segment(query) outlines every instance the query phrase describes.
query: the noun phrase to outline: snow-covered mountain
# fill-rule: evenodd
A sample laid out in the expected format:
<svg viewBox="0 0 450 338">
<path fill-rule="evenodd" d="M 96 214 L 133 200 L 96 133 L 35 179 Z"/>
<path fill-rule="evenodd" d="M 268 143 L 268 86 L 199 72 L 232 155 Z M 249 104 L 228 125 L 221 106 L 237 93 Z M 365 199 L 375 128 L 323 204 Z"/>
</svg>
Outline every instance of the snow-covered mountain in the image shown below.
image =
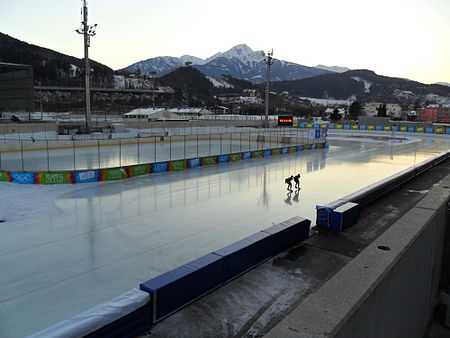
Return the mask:
<svg viewBox="0 0 450 338">
<path fill-rule="evenodd" d="M 124 69 L 128 71 L 135 72 L 139 70 L 141 74 L 149 74 L 154 70 L 159 77 L 177 68 L 184 65 L 186 61 L 192 62 L 192 66 L 203 72 L 207 77 L 218 78 L 224 75 L 230 75 L 236 78 L 248 80 L 256 83 L 265 81 L 265 75 L 266 65 L 264 61 L 265 56 L 263 51 L 254 51 L 245 44 L 240 44 L 225 52 L 219 52 L 204 60 L 200 58 L 185 55 L 179 58 L 171 57 L 167 56 L 163 57 L 158 57 L 138 62 Z M 300 79 L 328 73 L 331 71 L 324 70 L 313 67 L 309 67 L 286 61 L 275 59 L 271 69 L 271 80 L 275 81 L 282 80 L 287 80 Z"/>
<path fill-rule="evenodd" d="M 436 84 L 450 87 L 450 83 L 446 82 L 437 82 Z"/>
<path fill-rule="evenodd" d="M 350 70 L 350 69 L 346 67 L 332 66 L 327 66 L 319 64 L 320 65 L 315 66 L 315 68 L 323 70 L 326 70 L 332 72 L 338 73 L 342 73 Z"/>
</svg>

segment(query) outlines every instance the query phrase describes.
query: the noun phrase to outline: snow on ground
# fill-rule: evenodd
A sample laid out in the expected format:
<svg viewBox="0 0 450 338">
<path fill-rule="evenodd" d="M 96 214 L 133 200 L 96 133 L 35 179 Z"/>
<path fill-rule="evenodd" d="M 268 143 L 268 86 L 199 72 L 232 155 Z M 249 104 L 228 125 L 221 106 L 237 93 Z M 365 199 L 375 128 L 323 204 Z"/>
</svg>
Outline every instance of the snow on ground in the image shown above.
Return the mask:
<svg viewBox="0 0 450 338">
<path fill-rule="evenodd" d="M 311 101 L 312 104 L 319 105 L 327 106 L 330 105 L 349 105 L 353 102 L 350 100 L 343 100 L 327 99 L 323 99 L 307 97 L 300 97 L 300 99 L 307 100 Z"/>
<path fill-rule="evenodd" d="M 372 83 L 359 77 L 353 77 L 351 78 L 359 82 L 364 82 L 364 87 L 365 93 L 369 93 L 370 92 L 370 88 L 372 84 Z"/>
</svg>

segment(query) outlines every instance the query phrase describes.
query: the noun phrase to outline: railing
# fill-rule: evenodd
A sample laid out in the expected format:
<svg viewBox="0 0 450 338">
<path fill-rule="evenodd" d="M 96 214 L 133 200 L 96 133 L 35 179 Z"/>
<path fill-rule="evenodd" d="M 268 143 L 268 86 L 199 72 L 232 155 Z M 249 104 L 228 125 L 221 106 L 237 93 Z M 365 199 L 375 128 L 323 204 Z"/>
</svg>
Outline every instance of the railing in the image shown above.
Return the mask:
<svg viewBox="0 0 450 338">
<path fill-rule="evenodd" d="M 17 140 L 13 143 L 0 144 L 0 169 L 10 171 L 51 171 L 100 169 L 176 160 L 249 151 L 262 150 L 304 144 L 325 143 L 324 133 L 314 135 L 309 130 L 291 129 L 276 130 L 272 129 L 263 129 L 254 131 L 174 135 L 168 136 L 162 134 L 144 137 L 109 139 L 104 140 L 98 139 L 57 141 L 45 140 Z"/>
</svg>

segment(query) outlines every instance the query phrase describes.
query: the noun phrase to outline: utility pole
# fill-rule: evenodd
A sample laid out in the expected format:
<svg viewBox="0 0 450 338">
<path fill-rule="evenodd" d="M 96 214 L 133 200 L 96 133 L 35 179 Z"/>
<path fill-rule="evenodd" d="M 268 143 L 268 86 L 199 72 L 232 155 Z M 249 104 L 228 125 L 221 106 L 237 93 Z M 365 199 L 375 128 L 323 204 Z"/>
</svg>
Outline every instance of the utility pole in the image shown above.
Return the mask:
<svg viewBox="0 0 450 338">
<path fill-rule="evenodd" d="M 75 31 L 79 34 L 84 34 L 84 45 L 85 67 L 85 89 L 86 101 L 85 124 L 86 132 L 90 134 L 91 126 L 91 116 L 90 93 L 90 66 L 89 61 L 88 50 L 90 46 L 90 37 L 96 35 L 96 31 L 97 23 L 93 26 L 88 25 L 88 19 L 87 0 L 82 0 L 83 5 L 82 10 L 82 20 L 81 27 Z"/>
<path fill-rule="evenodd" d="M 264 60 L 266 64 L 266 86 L 265 107 L 265 128 L 269 128 L 268 114 L 269 112 L 269 96 L 270 72 L 270 68 L 273 63 L 273 50 L 269 51 L 265 59 Z"/>
</svg>

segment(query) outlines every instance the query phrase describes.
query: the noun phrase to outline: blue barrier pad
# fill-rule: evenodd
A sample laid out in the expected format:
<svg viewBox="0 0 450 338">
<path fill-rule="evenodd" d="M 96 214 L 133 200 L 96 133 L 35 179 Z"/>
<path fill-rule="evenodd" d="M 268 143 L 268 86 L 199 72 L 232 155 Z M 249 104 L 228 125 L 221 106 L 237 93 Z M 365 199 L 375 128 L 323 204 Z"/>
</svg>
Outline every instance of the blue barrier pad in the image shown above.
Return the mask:
<svg viewBox="0 0 450 338">
<path fill-rule="evenodd" d="M 351 127 L 350 124 L 344 124 L 344 129 L 346 130 L 350 130 Z"/>
<path fill-rule="evenodd" d="M 382 131 L 383 130 L 383 126 L 381 125 L 376 125 L 376 129 L 374 130 L 378 131 Z"/>
<path fill-rule="evenodd" d="M 83 171 L 75 172 L 74 175 L 75 181 L 76 183 L 80 183 L 97 182 L 99 179 L 99 170 L 91 170 L 87 171 Z"/>
<path fill-rule="evenodd" d="M 310 220 L 306 219 L 297 216 L 292 218 L 262 231 L 271 235 L 271 241 L 272 257 L 290 248 L 299 244 L 303 241 L 309 238 L 309 233 L 311 222 Z"/>
<path fill-rule="evenodd" d="M 282 148 L 281 153 L 282 154 L 287 154 L 289 151 L 289 149 L 287 148 Z"/>
<path fill-rule="evenodd" d="M 22 184 L 34 184 L 35 182 L 35 174 L 33 173 L 15 173 L 11 172 L 10 174 L 12 179 L 12 182 Z"/>
<path fill-rule="evenodd" d="M 264 150 L 264 154 L 263 152 L 264 157 L 268 157 L 272 156 L 272 150 L 268 149 L 269 150 Z"/>
<path fill-rule="evenodd" d="M 303 151 L 304 150 L 304 146 L 302 145 L 298 145 L 297 148 L 297 152 Z"/>
<path fill-rule="evenodd" d="M 196 159 L 189 159 L 188 162 L 188 168 L 197 168 L 201 166 L 201 160 L 198 158 L 194 158 Z"/>
<path fill-rule="evenodd" d="M 306 123 L 305 122 L 301 122 L 299 125 L 299 128 L 306 128 Z"/>
<path fill-rule="evenodd" d="M 167 172 L 169 168 L 169 166 L 168 162 L 162 162 L 160 163 L 156 163 L 152 164 L 152 173 L 158 173 Z"/>
<path fill-rule="evenodd" d="M 425 129 L 425 133 L 434 133 L 434 128 L 432 127 L 426 127 Z"/>
<path fill-rule="evenodd" d="M 152 300 L 152 321 L 156 322 L 166 317 L 181 308 L 187 305 L 203 295 L 214 289 L 222 284 L 223 263 L 222 256 L 210 253 L 175 269 L 140 284 L 140 290 L 150 293 Z"/>
<path fill-rule="evenodd" d="M 408 126 L 408 127 L 407 131 L 410 132 L 415 132 L 415 127 L 413 126 Z"/>
<path fill-rule="evenodd" d="M 367 127 L 366 124 L 360 124 L 359 127 L 360 130 L 366 130 Z"/>
<path fill-rule="evenodd" d="M 336 208 L 331 212 L 330 219 L 330 229 L 336 231 L 341 231 L 351 226 L 356 223 L 359 217 L 359 205 L 356 203 L 348 202 Z"/>
<path fill-rule="evenodd" d="M 219 155 L 217 159 L 217 163 L 225 163 L 229 162 L 229 154 L 225 154 L 223 155 Z"/>
<path fill-rule="evenodd" d="M 213 253 L 223 257 L 223 282 L 227 282 L 237 277 L 252 268 L 274 255 L 273 254 L 273 250 L 271 244 L 273 240 L 270 234 L 263 232 L 258 232 L 230 245 L 216 251 Z"/>
<path fill-rule="evenodd" d="M 329 223 L 330 215 L 333 210 L 333 208 L 332 207 L 324 206 L 316 206 L 316 224 L 320 226 L 329 227 Z"/>
<path fill-rule="evenodd" d="M 335 129 L 335 124 L 334 123 L 330 123 L 328 127 L 330 129 Z"/>
<path fill-rule="evenodd" d="M 252 153 L 250 152 L 244 152 L 242 155 L 242 159 L 245 160 L 250 160 L 251 158 Z"/>
</svg>

